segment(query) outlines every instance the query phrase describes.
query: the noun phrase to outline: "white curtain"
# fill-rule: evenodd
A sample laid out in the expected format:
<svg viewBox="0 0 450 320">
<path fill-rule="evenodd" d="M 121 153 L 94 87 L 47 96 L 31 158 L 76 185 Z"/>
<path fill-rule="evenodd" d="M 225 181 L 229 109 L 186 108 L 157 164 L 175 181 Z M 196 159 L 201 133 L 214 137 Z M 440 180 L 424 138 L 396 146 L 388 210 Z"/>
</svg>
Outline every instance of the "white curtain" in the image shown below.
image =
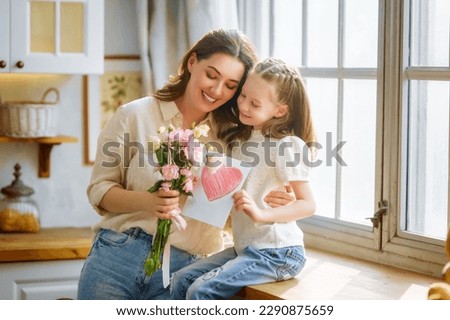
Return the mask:
<svg viewBox="0 0 450 320">
<path fill-rule="evenodd" d="M 169 75 L 176 73 L 180 60 L 187 50 L 203 35 L 209 31 L 217 28 L 238 29 L 238 16 L 236 0 L 137 0 L 137 7 L 139 30 L 140 51 L 142 66 L 143 94 L 147 95 L 156 89 L 161 88 L 168 79 Z"/>
</svg>

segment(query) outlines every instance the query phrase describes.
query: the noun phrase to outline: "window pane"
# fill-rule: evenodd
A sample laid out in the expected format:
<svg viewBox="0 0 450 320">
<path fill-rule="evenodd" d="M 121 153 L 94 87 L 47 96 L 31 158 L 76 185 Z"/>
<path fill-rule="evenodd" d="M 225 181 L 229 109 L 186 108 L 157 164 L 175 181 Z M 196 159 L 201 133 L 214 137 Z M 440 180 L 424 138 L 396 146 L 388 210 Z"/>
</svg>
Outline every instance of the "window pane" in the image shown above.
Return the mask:
<svg viewBox="0 0 450 320">
<path fill-rule="evenodd" d="M 374 214 L 375 184 L 376 135 L 376 80 L 344 80 L 344 86 L 343 117 L 343 140 L 347 143 L 340 149 L 340 153 L 347 166 L 342 166 L 341 176 L 342 178 L 341 187 L 341 219 L 371 225 L 371 221 L 366 219 Z"/>
<path fill-rule="evenodd" d="M 307 58 L 306 65 L 309 67 L 337 67 L 338 29 L 338 0 L 309 0 L 307 3 Z"/>
<path fill-rule="evenodd" d="M 335 217 L 336 177 L 336 161 L 327 164 L 326 157 L 326 153 L 327 133 L 334 144 L 337 137 L 337 87 L 338 81 L 334 79 L 320 79 L 308 78 L 306 85 L 310 98 L 314 124 L 316 131 L 318 141 L 322 147 L 318 152 L 314 163 L 318 165 L 311 170 L 311 186 L 313 190 L 316 201 L 317 209 L 315 214 L 328 217 Z"/>
<path fill-rule="evenodd" d="M 408 146 L 407 197 L 406 220 L 403 228 L 409 231 L 433 237 L 445 238 L 448 225 L 447 217 L 448 213 L 448 206 L 449 126 L 450 87 L 448 82 L 428 81 L 411 81 L 408 127 L 409 142 Z"/>
<path fill-rule="evenodd" d="M 411 46 L 412 50 L 411 55 L 411 66 L 448 66 L 450 61 L 449 53 L 450 49 L 450 0 L 412 0 L 411 15 Z"/>
<path fill-rule="evenodd" d="M 378 20 L 378 0 L 345 0 L 344 47 L 344 67 L 376 67 L 377 63 Z"/>
<path fill-rule="evenodd" d="M 274 1 L 275 10 L 274 15 L 274 32 L 273 55 L 281 59 L 290 64 L 300 66 L 302 63 L 302 1 L 294 0 L 283 0 L 281 1 Z"/>
</svg>

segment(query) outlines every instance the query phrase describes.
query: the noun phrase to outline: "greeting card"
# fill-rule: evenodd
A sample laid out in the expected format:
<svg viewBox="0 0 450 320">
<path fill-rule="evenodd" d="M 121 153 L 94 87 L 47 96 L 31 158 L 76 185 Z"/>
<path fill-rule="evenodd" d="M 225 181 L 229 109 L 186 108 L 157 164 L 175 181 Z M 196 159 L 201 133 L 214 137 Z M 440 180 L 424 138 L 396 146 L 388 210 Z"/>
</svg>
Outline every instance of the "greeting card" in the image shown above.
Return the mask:
<svg viewBox="0 0 450 320">
<path fill-rule="evenodd" d="M 199 176 L 195 184 L 192 192 L 193 196 L 188 198 L 182 211 L 182 215 L 222 228 L 223 228 L 227 220 L 229 214 L 233 206 L 233 201 L 232 197 L 233 193 L 241 189 L 243 184 L 249 173 L 251 168 L 247 163 L 222 155 L 208 156 L 208 160 L 199 170 Z"/>
</svg>

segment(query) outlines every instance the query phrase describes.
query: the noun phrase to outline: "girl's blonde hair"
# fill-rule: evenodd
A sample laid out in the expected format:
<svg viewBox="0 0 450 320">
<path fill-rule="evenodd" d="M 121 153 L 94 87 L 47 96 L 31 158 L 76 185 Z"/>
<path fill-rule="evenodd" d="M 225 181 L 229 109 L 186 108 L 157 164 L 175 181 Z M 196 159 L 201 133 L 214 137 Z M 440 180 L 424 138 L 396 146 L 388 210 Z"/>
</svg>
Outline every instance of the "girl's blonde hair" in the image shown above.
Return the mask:
<svg viewBox="0 0 450 320">
<path fill-rule="evenodd" d="M 301 138 L 305 143 L 310 144 L 316 141 L 311 112 L 310 103 L 303 80 L 297 68 L 288 65 L 280 59 L 274 58 L 267 58 L 257 64 L 251 72 L 259 76 L 274 86 L 275 90 L 277 103 L 281 105 L 287 105 L 288 107 L 286 115 L 279 118 L 274 118 L 265 123 L 261 130 L 262 134 L 279 139 L 289 135 L 295 135 Z M 248 140 L 253 127 L 241 125 L 232 129 L 227 138 L 227 144 L 236 139 Z"/>
</svg>

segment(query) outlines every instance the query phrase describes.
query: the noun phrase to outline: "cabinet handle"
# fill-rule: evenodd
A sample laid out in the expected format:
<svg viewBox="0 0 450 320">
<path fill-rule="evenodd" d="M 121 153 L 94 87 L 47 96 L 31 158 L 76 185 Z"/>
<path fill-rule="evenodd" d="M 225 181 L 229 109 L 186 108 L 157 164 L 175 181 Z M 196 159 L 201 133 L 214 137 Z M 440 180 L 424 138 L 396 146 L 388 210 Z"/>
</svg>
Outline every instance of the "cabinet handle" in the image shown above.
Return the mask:
<svg viewBox="0 0 450 320">
<path fill-rule="evenodd" d="M 17 67 L 21 69 L 24 67 L 24 62 L 23 61 L 19 61 L 16 63 L 16 67 Z"/>
<path fill-rule="evenodd" d="M 6 61 L 2 60 L 0 62 L 0 68 L 5 68 L 7 66 Z"/>
</svg>

